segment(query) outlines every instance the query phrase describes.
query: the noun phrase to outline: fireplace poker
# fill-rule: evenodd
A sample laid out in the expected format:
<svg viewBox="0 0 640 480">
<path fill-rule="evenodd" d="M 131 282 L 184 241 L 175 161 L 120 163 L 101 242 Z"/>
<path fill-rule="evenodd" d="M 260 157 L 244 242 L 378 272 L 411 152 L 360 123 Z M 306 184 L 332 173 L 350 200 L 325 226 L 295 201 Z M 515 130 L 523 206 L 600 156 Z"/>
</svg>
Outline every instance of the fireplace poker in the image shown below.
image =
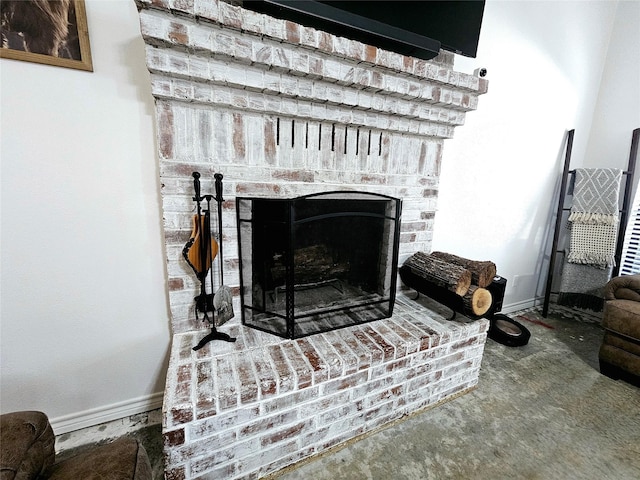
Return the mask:
<svg viewBox="0 0 640 480">
<path fill-rule="evenodd" d="M 221 325 L 230 319 L 234 317 L 233 304 L 233 300 L 230 288 L 224 284 L 223 261 L 224 263 L 223 250 L 222 210 L 222 204 L 224 200 L 222 194 L 223 187 L 222 183 L 223 175 L 219 173 L 214 174 L 215 182 L 215 199 L 217 203 L 218 225 L 218 236 L 219 254 L 218 258 L 220 278 L 220 287 L 213 297 L 213 304 L 216 315 L 216 325 Z"/>
<path fill-rule="evenodd" d="M 222 204 L 224 200 L 222 196 L 222 183 L 223 175 L 219 173 L 214 174 L 215 184 L 215 199 L 217 204 L 218 222 L 218 240 L 220 248 L 220 261 L 223 257 L 222 242 Z M 221 260 L 220 263 L 220 282 L 221 286 L 224 285 L 223 274 L 223 265 Z"/>
</svg>

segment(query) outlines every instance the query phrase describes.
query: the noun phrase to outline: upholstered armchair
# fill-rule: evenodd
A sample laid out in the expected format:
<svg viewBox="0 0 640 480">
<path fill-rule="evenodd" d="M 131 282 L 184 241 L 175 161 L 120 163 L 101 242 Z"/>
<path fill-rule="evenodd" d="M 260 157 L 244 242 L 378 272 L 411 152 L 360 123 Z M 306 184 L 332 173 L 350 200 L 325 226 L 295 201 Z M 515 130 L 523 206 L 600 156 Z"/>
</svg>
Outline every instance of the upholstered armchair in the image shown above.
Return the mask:
<svg viewBox="0 0 640 480">
<path fill-rule="evenodd" d="M 45 413 L 34 411 L 23 411 L 0 415 L 0 480 L 58 480 L 67 479 L 71 480 L 94 479 L 127 480 L 152 480 L 152 474 L 150 462 L 142 445 L 135 439 L 125 438 L 101 445 L 56 463 L 55 458 L 55 435 Z"/>
<path fill-rule="evenodd" d="M 599 353 L 600 369 L 601 373 L 615 379 L 621 378 L 640 387 L 640 275 L 616 276 L 605 285 L 605 303 L 602 324 L 605 330 L 604 338 Z"/>
</svg>

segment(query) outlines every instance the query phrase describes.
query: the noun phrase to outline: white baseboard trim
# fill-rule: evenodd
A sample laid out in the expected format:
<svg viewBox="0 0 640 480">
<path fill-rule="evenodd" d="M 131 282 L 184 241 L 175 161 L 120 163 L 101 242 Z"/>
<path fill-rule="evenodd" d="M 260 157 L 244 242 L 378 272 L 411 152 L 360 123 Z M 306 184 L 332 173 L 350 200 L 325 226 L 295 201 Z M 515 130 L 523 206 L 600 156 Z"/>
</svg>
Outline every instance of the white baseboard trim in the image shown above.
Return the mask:
<svg viewBox="0 0 640 480">
<path fill-rule="evenodd" d="M 543 300 L 542 296 L 536 298 L 530 299 L 513 303 L 507 304 L 509 305 L 504 305 L 499 313 L 507 314 L 541 305 Z"/>
<path fill-rule="evenodd" d="M 153 394 L 79 412 L 50 419 L 53 430 L 56 436 L 85 428 L 97 426 L 105 423 L 127 418 L 133 415 L 145 413 L 162 408 L 163 398 L 163 392 L 158 392 Z"/>
</svg>

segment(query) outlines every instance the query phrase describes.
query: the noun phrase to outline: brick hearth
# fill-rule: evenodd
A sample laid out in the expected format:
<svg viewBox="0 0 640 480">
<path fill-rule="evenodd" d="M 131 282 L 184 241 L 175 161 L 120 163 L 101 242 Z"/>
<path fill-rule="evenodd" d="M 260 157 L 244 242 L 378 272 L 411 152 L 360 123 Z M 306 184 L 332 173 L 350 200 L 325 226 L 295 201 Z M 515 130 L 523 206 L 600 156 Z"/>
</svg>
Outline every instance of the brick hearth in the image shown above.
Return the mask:
<svg viewBox="0 0 640 480">
<path fill-rule="evenodd" d="M 487 325 L 485 319 L 471 324 L 446 321 L 431 311 L 402 297 L 391 319 L 289 342 L 241 327 L 239 315 L 220 329 L 239 338 L 236 344 L 213 343 L 197 353 L 190 351 L 194 340 L 206 335 L 208 326 L 196 320 L 193 298 L 199 293 L 199 282 L 180 254 L 189 237 L 194 209 L 192 171 L 202 173 L 202 193 L 213 193 L 213 173 L 224 174 L 223 230 L 225 283 L 234 293 L 235 311 L 239 312 L 239 278 L 235 196 L 292 197 L 336 190 L 368 191 L 403 199 L 400 263 L 417 251 L 430 251 L 437 202 L 440 167 L 445 140 L 453 137 L 455 127 L 463 125 L 466 113 L 477 108 L 479 96 L 487 92 L 487 80 L 453 70 L 453 54 L 443 52 L 432 61 L 415 59 L 246 10 L 219 0 L 137 0 L 156 110 L 157 142 L 167 264 L 167 286 L 174 336 L 164 404 L 164 429 L 168 479 L 258 477 L 473 387 L 477 381 Z"/>
<path fill-rule="evenodd" d="M 200 339 L 202 332 L 189 332 L 174 336 L 165 404 L 165 441 L 168 479 L 197 478 L 259 478 L 447 399 L 466 392 L 477 384 L 488 324 L 487 320 L 465 323 L 448 321 L 425 305 L 401 295 L 392 318 L 290 341 L 254 330 L 235 326 L 228 331 L 239 338 L 236 343 L 211 343 L 195 353 L 192 348 Z"/>
</svg>

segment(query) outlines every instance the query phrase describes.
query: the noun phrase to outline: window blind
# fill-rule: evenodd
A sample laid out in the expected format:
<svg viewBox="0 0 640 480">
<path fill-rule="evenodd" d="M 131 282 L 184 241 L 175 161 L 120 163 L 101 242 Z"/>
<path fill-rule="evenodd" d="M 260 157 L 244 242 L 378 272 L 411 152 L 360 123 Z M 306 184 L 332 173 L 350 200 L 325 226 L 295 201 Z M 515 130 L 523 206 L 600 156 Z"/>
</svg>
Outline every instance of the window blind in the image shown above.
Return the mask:
<svg viewBox="0 0 640 480">
<path fill-rule="evenodd" d="M 622 275 L 640 274 L 640 203 L 636 199 L 631 212 L 625 235 L 619 274 Z"/>
</svg>

